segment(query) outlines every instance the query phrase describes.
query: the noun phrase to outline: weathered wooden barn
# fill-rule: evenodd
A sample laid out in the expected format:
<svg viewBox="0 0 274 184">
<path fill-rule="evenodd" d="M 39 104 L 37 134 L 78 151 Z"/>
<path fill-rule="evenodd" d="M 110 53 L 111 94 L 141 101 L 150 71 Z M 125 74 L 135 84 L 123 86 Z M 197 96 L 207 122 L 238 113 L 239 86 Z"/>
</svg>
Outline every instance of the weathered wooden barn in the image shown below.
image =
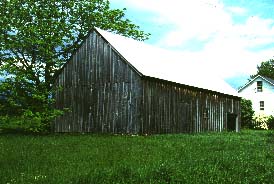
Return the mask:
<svg viewBox="0 0 274 184">
<path fill-rule="evenodd" d="M 72 57 L 70 61 L 64 65 L 62 71 L 56 80 L 56 85 L 62 90 L 57 90 L 55 96 L 57 109 L 69 108 L 69 110 L 63 115 L 57 118 L 53 124 L 54 132 L 81 132 L 114 133 L 147 134 L 193 132 L 233 130 L 240 131 L 240 99 L 234 91 L 227 84 L 211 81 L 202 81 L 207 76 L 201 76 L 192 85 L 185 82 L 193 80 L 189 73 L 186 77 L 176 64 L 167 60 L 172 59 L 170 55 L 164 53 L 167 51 L 157 49 L 153 51 L 153 48 L 140 42 L 98 29 L 94 29 L 89 34 L 78 50 Z M 145 61 L 138 58 L 140 56 L 147 59 Z M 190 71 L 197 76 L 202 74 Z M 165 60 L 165 65 L 161 66 L 162 60 Z M 145 53 L 138 53 L 142 48 Z M 167 67 L 173 65 L 173 70 Z M 214 87 L 205 87 L 209 84 Z M 180 60 L 179 56 L 174 56 Z"/>
</svg>

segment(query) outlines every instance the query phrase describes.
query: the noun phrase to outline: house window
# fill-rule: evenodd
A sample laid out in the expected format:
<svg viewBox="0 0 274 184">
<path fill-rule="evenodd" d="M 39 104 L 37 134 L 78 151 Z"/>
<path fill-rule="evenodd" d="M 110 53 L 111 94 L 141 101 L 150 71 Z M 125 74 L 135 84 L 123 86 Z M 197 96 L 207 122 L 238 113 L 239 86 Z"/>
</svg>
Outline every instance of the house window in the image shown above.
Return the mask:
<svg viewBox="0 0 274 184">
<path fill-rule="evenodd" d="M 262 92 L 263 90 L 263 85 L 262 81 L 257 81 L 257 92 Z"/>
<path fill-rule="evenodd" d="M 260 110 L 264 110 L 264 101 L 260 101 Z"/>
</svg>

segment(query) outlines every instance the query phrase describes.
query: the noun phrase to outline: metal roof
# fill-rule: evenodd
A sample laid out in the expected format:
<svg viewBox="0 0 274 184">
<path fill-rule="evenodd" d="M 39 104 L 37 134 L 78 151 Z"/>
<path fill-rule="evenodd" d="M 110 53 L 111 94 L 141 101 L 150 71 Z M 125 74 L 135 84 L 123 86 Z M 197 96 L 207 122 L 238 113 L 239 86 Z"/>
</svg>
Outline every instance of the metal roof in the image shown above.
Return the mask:
<svg viewBox="0 0 274 184">
<path fill-rule="evenodd" d="M 132 65 L 143 75 L 165 80 L 182 84 L 209 90 L 215 91 L 221 93 L 235 96 L 239 96 L 236 90 L 219 77 L 214 74 L 214 70 L 217 70 L 217 68 L 210 71 L 206 70 L 204 66 L 199 66 L 195 63 L 189 62 L 181 58 L 185 58 L 183 52 L 166 50 L 167 49 L 160 48 L 129 38 L 96 28 L 96 29 L 117 51 Z"/>
</svg>

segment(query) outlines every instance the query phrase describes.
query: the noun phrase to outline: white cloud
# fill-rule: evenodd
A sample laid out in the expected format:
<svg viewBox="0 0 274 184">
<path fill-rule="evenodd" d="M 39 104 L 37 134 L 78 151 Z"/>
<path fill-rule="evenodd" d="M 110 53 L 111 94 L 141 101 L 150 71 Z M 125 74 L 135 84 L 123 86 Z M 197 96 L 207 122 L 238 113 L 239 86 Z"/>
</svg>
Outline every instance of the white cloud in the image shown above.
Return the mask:
<svg viewBox="0 0 274 184">
<path fill-rule="evenodd" d="M 229 12 L 230 11 L 232 13 L 239 15 L 243 15 L 247 13 L 247 10 L 244 8 L 238 7 L 232 6 L 234 7 L 229 7 L 227 8 Z"/>
<path fill-rule="evenodd" d="M 229 15 L 223 11 L 223 4 L 217 0 L 213 0 L 208 3 L 207 1 L 195 0 L 188 1 L 176 0 L 169 2 L 165 0 L 149 0 L 151 1 L 143 0 L 133 1 L 127 0 L 129 1 L 124 1 L 125 5 L 133 7 L 142 11 L 150 11 L 153 15 L 151 18 L 154 23 L 162 26 L 169 25 L 173 25 L 174 30 L 162 40 L 163 44 L 167 41 L 171 44 L 174 41 L 169 41 L 169 39 L 173 39 L 175 37 L 182 42 L 192 38 L 195 38 L 201 40 L 206 40 L 212 34 L 221 30 L 226 29 L 227 24 L 231 24 L 231 19 Z"/>
<path fill-rule="evenodd" d="M 114 2 L 123 4 L 123 6 L 133 8 L 141 12 L 144 11 L 151 13 L 151 17 L 147 17 L 151 22 L 151 32 L 153 35 L 153 25 L 170 26 L 170 31 L 166 32 L 164 36 L 159 38 L 155 45 L 171 49 L 177 48 L 192 40 L 197 40 L 203 42 L 204 47 L 201 51 L 191 52 L 182 51 L 190 61 L 198 61 L 212 70 L 211 72 L 215 72 L 225 78 L 241 74 L 252 74 L 256 72 L 256 66 L 262 61 L 272 58 L 274 53 L 272 48 L 264 50 L 255 50 L 251 51 L 252 48 L 274 43 L 274 19 L 264 19 L 258 16 L 247 17 L 249 10 L 242 7 L 231 6 L 227 6 L 220 0 L 214 0 L 210 1 L 202 0 L 193 0 L 189 1 L 179 0 L 168 1 L 164 0 L 111 0 Z M 234 18 L 238 15 L 247 19 L 238 23 Z"/>
</svg>

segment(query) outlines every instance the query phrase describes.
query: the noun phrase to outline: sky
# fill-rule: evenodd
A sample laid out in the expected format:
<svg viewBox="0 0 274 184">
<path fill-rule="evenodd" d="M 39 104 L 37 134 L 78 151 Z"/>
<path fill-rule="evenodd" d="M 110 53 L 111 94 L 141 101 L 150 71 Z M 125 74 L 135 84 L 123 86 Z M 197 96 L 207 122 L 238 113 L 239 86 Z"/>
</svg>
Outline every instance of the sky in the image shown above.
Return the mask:
<svg viewBox="0 0 274 184">
<path fill-rule="evenodd" d="M 126 18 L 130 19 L 135 24 L 140 26 L 140 29 L 151 34 L 150 39 L 145 42 L 154 46 L 182 53 L 182 61 L 191 63 L 201 67 L 206 71 L 223 79 L 236 89 L 245 84 L 251 74 L 255 74 L 257 70 L 257 65 L 274 57 L 274 0 L 168 0 L 110 0 L 111 8 L 126 8 Z"/>
</svg>

